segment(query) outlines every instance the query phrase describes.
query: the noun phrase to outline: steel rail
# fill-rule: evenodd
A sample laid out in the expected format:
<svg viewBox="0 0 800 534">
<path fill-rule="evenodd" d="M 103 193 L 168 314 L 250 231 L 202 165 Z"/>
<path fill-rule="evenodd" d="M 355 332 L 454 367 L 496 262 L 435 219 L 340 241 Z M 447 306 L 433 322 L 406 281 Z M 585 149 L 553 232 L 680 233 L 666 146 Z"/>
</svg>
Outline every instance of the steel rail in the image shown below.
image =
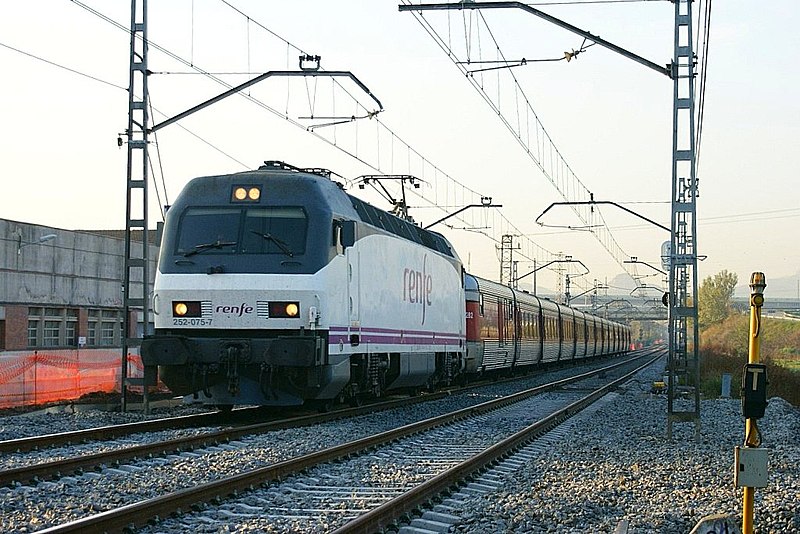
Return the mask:
<svg viewBox="0 0 800 534">
<path fill-rule="evenodd" d="M 322 423 L 338 419 L 356 416 L 442 398 L 452 394 L 450 390 L 424 396 L 392 400 L 360 407 L 343 409 L 328 413 L 305 415 L 267 422 L 238 426 L 192 436 L 182 437 L 107 451 L 9 469 L 0 471 L 0 487 L 14 483 L 25 483 L 38 480 L 63 476 L 68 474 L 106 465 L 113 465 L 132 458 L 142 458 L 215 445 L 228 442 L 244 436 Z M 215 413 L 206 415 L 220 415 Z"/>
<path fill-rule="evenodd" d="M 220 412 L 196 414 L 105 426 L 73 431 L 36 436 L 0 441 L 0 452 L 24 452 L 42 448 L 68 444 L 80 443 L 85 441 L 110 439 L 139 432 L 150 432 L 173 428 L 179 428 L 220 424 L 225 424 Z"/>
<path fill-rule="evenodd" d="M 98 427 L 79 430 L 0 441 L 0 452 L 25 452 L 41 448 L 74 444 L 94 440 L 105 440 L 137 433 L 202 426 L 220 426 L 241 424 L 245 421 L 252 418 L 253 414 L 258 413 L 261 407 L 236 409 L 231 412 L 214 412 L 173 417 Z M 367 405 L 362 407 L 338 409 L 325 414 L 315 414 L 286 419 L 284 421 L 305 420 L 309 424 L 341 417 L 383 409 L 389 409 L 409 403 L 420 402 L 452 394 L 454 389 L 447 389 L 440 392 L 426 395 L 420 398 L 391 400 Z M 475 387 L 484 384 L 472 384 L 463 389 Z"/>
<path fill-rule="evenodd" d="M 98 427 L 79 430 L 0 441 L 0 453 L 26 452 L 42 448 L 75 444 L 95 440 L 105 440 L 136 433 L 149 432 L 188 427 L 239 424 L 253 413 L 258 412 L 260 408 L 235 409 L 233 412 L 216 412 L 173 417 Z M 308 421 L 304 424 L 312 424 L 338 417 L 345 417 L 385 409 L 390 409 L 410 404 L 432 400 L 470 389 L 484 386 L 487 382 L 481 381 L 457 388 L 447 388 L 439 392 L 408 399 L 399 399 L 377 402 L 362 407 L 338 409 L 328 414 L 320 415 L 298 416 Z M 498 383 L 519 380 L 519 376 L 494 381 Z M 566 360 L 558 363 L 575 363 L 583 360 Z"/>
<path fill-rule="evenodd" d="M 659 354 L 649 361 L 621 377 L 597 389 L 588 395 L 557 411 L 488 448 L 482 452 L 404 493 L 399 496 L 360 516 L 333 532 L 336 534 L 372 533 L 380 530 L 394 523 L 399 519 L 420 507 L 429 503 L 438 495 L 459 484 L 488 465 L 528 443 L 542 433 L 547 431 L 579 412 L 622 383 L 663 356 Z"/>
<path fill-rule="evenodd" d="M 506 406 L 533 396 L 612 370 L 648 356 L 650 354 L 642 354 L 624 361 L 510 395 L 465 408 L 343 444 L 290 459 L 271 465 L 149 499 L 45 529 L 41 533 L 100 532 L 120 532 L 142 525 L 155 518 L 165 517 L 183 510 L 188 510 L 200 503 L 217 501 L 300 472 L 318 465 L 362 452 L 417 433 Z"/>
</svg>

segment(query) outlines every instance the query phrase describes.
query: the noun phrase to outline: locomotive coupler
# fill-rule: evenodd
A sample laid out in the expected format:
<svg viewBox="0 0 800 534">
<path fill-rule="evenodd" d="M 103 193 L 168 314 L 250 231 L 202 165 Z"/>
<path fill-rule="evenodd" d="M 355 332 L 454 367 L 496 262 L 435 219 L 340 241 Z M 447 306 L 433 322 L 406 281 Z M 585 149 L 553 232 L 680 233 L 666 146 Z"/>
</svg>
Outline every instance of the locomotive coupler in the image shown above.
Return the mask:
<svg viewBox="0 0 800 534">
<path fill-rule="evenodd" d="M 195 401 L 199 398 L 198 391 L 201 389 L 206 398 L 211 398 L 212 395 L 209 389 L 209 382 L 208 378 L 210 369 L 208 365 L 196 364 L 192 366 L 191 388 L 193 392 L 192 396 Z M 201 379 L 202 387 L 198 388 L 197 384 L 198 382 L 198 369 L 201 373 Z"/>
<path fill-rule="evenodd" d="M 240 350 L 236 347 L 229 347 L 227 351 L 229 356 L 228 361 L 227 378 L 228 376 L 228 392 L 235 397 L 239 391 L 238 360 Z"/>
<path fill-rule="evenodd" d="M 260 367 L 259 383 L 262 394 L 271 399 L 277 399 L 277 395 L 273 389 L 273 383 L 274 367 L 266 363 L 262 363 Z"/>
<path fill-rule="evenodd" d="M 232 395 L 236 396 L 239 392 L 239 364 L 249 362 L 250 354 L 250 344 L 245 340 L 236 340 L 232 341 L 223 342 L 220 348 L 220 363 L 226 365 L 226 374 L 228 382 L 228 392 Z"/>
</svg>

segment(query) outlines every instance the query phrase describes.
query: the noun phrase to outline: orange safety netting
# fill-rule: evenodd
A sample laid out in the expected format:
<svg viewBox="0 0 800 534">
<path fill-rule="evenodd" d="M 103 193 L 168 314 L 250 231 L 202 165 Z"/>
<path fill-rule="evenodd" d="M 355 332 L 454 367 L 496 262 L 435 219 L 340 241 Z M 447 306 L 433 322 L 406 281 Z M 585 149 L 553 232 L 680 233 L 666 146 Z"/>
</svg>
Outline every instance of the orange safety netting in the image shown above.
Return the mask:
<svg viewBox="0 0 800 534">
<path fill-rule="evenodd" d="M 66 400 L 76 399 L 88 393 L 119 391 L 121 364 L 121 351 L 117 349 L 73 349 L 67 350 L 17 351 L 0 352 L 0 408 L 4 408 Z M 128 377 L 142 377 L 143 368 L 140 356 L 136 354 L 128 354 Z"/>
</svg>

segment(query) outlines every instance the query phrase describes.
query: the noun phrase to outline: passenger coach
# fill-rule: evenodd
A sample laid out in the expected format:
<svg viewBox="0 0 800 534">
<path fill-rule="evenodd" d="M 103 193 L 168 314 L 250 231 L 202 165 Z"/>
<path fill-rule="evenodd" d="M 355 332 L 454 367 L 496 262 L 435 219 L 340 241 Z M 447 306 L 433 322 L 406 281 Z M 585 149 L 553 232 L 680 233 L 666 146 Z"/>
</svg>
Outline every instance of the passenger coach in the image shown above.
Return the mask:
<svg viewBox="0 0 800 534">
<path fill-rule="evenodd" d="M 507 368 L 509 369 L 617 353 L 626 351 L 630 344 L 629 329 L 623 325 L 568 307 L 534 295 L 470 275 L 465 275 L 468 358 L 467 369 L 473 373 Z"/>
</svg>

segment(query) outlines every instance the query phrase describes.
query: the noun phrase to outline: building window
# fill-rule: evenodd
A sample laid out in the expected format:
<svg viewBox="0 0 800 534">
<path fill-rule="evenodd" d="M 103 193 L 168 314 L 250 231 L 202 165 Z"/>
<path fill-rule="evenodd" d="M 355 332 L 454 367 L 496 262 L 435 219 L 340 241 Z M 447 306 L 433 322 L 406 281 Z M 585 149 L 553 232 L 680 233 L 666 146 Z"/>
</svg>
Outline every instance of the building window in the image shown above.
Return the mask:
<svg viewBox="0 0 800 534">
<path fill-rule="evenodd" d="M 109 346 L 114 345 L 115 322 L 103 321 L 101 323 L 100 336 L 100 340 L 99 344 L 105 346 Z"/>
<path fill-rule="evenodd" d="M 99 344 L 104 346 L 119 345 L 120 333 L 119 321 L 120 313 L 116 310 L 102 310 L 100 316 L 101 320 L 100 325 L 100 335 Z"/>
<path fill-rule="evenodd" d="M 43 342 L 43 346 L 50 347 L 56 347 L 62 345 L 60 338 L 61 322 L 56 320 L 44 320 Z"/>
<path fill-rule="evenodd" d="M 65 344 L 68 346 L 77 346 L 77 321 L 68 319 L 66 323 L 65 336 Z"/>
<path fill-rule="evenodd" d="M 33 347 L 39 346 L 38 339 L 38 330 L 39 320 L 28 320 L 28 346 Z"/>
<path fill-rule="evenodd" d="M 98 338 L 98 324 L 100 311 L 96 309 L 90 309 L 87 313 L 88 317 L 87 334 L 87 346 L 96 346 Z"/>
<path fill-rule="evenodd" d="M 78 343 L 79 323 L 79 312 L 78 308 L 28 307 L 28 347 L 69 348 L 76 347 Z M 87 317 L 86 346 L 116 346 L 120 344 L 121 329 L 120 324 L 121 312 L 116 310 L 87 309 Z"/>
</svg>

